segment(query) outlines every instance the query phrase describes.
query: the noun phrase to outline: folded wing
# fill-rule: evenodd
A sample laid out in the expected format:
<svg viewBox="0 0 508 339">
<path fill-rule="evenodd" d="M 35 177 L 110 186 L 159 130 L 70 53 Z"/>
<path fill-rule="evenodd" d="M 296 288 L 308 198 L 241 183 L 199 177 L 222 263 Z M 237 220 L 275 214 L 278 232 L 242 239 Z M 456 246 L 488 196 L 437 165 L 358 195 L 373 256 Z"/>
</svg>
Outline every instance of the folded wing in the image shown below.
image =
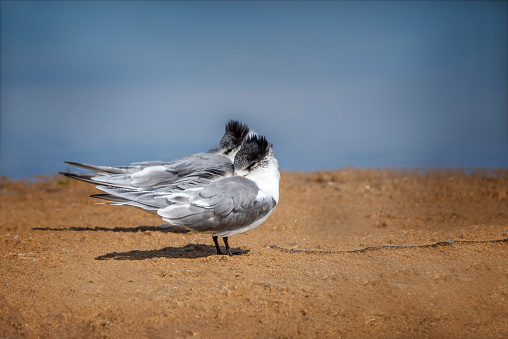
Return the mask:
<svg viewBox="0 0 508 339">
<path fill-rule="evenodd" d="M 220 154 L 208 153 L 193 153 L 185 156 L 171 162 L 156 162 L 158 161 L 134 163 L 130 166 L 115 167 L 99 166 L 82 164 L 71 162 L 67 162 L 68 164 L 96 172 L 95 174 L 91 174 L 71 172 L 60 173 L 72 178 L 99 185 L 104 185 L 122 188 L 127 188 L 136 189 L 142 191 L 150 191 L 163 188 L 196 171 L 204 169 L 210 166 L 232 164 L 231 160 L 226 156 Z"/>
<path fill-rule="evenodd" d="M 235 176 L 222 179 L 208 185 L 197 193 L 186 195 L 186 191 L 166 197 L 169 203 L 166 208 L 160 209 L 157 213 L 166 221 L 172 224 L 185 226 L 199 232 L 216 233 L 220 234 L 235 231 L 251 225 L 267 216 L 274 209 L 276 202 L 272 199 L 258 198 L 259 189 L 253 181 L 242 177 Z"/>
</svg>

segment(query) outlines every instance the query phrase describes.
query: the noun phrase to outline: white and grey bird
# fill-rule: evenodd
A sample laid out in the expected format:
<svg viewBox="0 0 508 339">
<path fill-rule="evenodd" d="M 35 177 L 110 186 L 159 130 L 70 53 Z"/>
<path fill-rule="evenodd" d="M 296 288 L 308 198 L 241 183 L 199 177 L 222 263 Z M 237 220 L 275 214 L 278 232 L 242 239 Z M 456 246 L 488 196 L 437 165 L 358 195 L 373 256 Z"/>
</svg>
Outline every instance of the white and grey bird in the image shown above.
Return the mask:
<svg viewBox="0 0 508 339">
<path fill-rule="evenodd" d="M 174 182 L 182 177 L 211 165 L 217 165 L 227 163 L 232 164 L 236 154 L 249 135 L 256 135 L 254 131 L 249 129 L 247 125 L 241 123 L 235 120 L 231 120 L 227 122 L 224 134 L 218 145 L 207 152 L 189 154 L 170 162 L 154 161 L 137 162 L 130 165 L 117 167 L 82 164 L 74 162 L 65 162 L 68 164 L 88 170 L 93 171 L 93 174 L 74 172 L 62 172 L 63 175 L 76 179 L 96 184 L 101 184 L 111 186 L 128 188 L 140 190 L 156 190 Z"/>
<path fill-rule="evenodd" d="M 109 204 L 134 206 L 157 214 L 170 224 L 185 227 L 193 231 L 211 234 L 218 254 L 223 254 L 218 243 L 218 236 L 222 237 L 225 245 L 226 254 L 232 255 L 228 241 L 228 237 L 235 234 L 246 232 L 263 223 L 275 209 L 279 199 L 279 186 L 280 174 L 278 168 L 278 163 L 273 152 L 273 146 L 262 136 L 253 135 L 245 141 L 236 155 L 233 164 L 224 163 L 209 166 L 192 173 L 157 191 L 142 191 L 133 189 L 100 185 L 96 187 L 106 194 L 96 194 L 91 197 L 107 200 Z"/>
</svg>

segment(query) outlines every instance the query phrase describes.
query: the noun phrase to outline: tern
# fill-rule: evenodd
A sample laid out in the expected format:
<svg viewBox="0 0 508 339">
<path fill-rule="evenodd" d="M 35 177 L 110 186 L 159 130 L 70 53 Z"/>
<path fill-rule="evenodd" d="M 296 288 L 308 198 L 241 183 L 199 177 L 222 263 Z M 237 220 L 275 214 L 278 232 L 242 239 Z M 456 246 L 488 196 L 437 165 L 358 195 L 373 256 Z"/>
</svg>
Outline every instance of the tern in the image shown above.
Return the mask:
<svg viewBox="0 0 508 339">
<path fill-rule="evenodd" d="M 172 225 L 185 227 L 192 231 L 211 234 L 218 254 L 223 254 L 218 242 L 218 237 L 222 237 L 225 245 L 225 254 L 233 256 L 228 240 L 229 236 L 248 231 L 260 225 L 271 215 L 278 203 L 280 174 L 278 168 L 278 162 L 273 153 L 273 146 L 263 136 L 251 135 L 241 146 L 234 159 L 234 163 L 226 163 L 214 164 L 196 171 L 156 190 L 144 190 L 106 185 L 92 179 L 88 182 L 98 184 L 97 188 L 105 193 L 92 195 L 92 197 L 107 200 L 106 204 L 134 206 L 159 215 L 165 221 Z"/>
<path fill-rule="evenodd" d="M 155 190 L 166 185 L 170 184 L 183 177 L 195 171 L 215 164 L 232 163 L 236 154 L 249 135 L 256 135 L 255 131 L 249 129 L 247 125 L 241 123 L 235 120 L 231 120 L 227 122 L 224 134 L 218 145 L 206 152 L 189 154 L 170 162 L 154 161 L 137 162 L 127 166 L 116 167 L 91 165 L 72 162 L 65 162 L 68 164 L 95 172 L 91 174 L 76 172 L 66 172 L 60 174 L 76 179 L 97 184 L 101 183 L 110 186 L 121 187 L 142 190 Z"/>
</svg>

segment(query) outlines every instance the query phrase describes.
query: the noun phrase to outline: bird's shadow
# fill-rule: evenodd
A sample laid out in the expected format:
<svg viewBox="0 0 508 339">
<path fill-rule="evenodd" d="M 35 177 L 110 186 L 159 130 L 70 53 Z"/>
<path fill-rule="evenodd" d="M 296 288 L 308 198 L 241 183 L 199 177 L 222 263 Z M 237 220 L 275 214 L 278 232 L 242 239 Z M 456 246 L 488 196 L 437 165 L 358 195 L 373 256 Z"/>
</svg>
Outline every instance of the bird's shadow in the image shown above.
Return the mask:
<svg viewBox="0 0 508 339">
<path fill-rule="evenodd" d="M 156 250 L 136 250 L 125 252 L 114 252 L 99 256 L 94 259 L 98 260 L 142 260 L 156 258 L 195 258 L 206 257 L 216 255 L 216 249 L 214 245 L 196 244 L 189 244 L 182 247 L 167 247 Z M 164 227 L 156 226 L 120 227 L 109 228 L 96 226 L 97 227 L 80 227 L 60 228 L 42 227 L 32 228 L 32 230 L 47 231 L 79 231 L 77 232 L 90 231 L 119 232 L 137 232 L 154 231 L 166 233 L 190 233 L 191 231 L 182 227 L 167 225 L 162 226 Z M 233 254 L 244 255 L 250 252 L 248 250 L 242 250 L 238 248 L 231 248 Z"/>
<path fill-rule="evenodd" d="M 114 252 L 99 256 L 94 259 L 98 260 L 142 260 L 156 258 L 189 258 L 191 259 L 205 257 L 216 255 L 216 250 L 215 246 L 202 244 L 189 244 L 182 247 L 167 247 L 156 250 L 148 250 L 144 251 L 140 250 L 136 250 L 125 252 Z M 232 252 L 235 254 L 242 255 L 249 253 L 249 250 L 242 250 L 238 248 L 232 248 Z"/>
<path fill-rule="evenodd" d="M 130 232 L 134 233 L 137 232 L 154 231 L 166 233 L 190 233 L 191 231 L 185 228 L 181 227 L 168 225 L 164 225 L 163 227 L 159 226 L 148 226 L 126 227 L 117 227 L 111 228 L 95 226 L 97 227 L 80 227 L 60 228 L 42 227 L 32 228 L 32 230 L 49 231 L 93 231 L 116 232 Z"/>
</svg>

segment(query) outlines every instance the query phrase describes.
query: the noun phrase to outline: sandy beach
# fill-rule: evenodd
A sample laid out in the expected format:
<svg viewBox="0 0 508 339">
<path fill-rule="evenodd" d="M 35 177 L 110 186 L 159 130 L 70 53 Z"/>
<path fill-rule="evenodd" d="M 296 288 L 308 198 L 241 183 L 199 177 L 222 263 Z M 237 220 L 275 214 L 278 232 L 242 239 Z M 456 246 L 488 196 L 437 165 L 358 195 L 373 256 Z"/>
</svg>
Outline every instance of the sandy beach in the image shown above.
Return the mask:
<svg viewBox="0 0 508 339">
<path fill-rule="evenodd" d="M 420 337 L 507 338 L 508 332 L 508 170 L 364 170 L 351 168 L 335 171 L 304 173 L 282 172 L 279 205 L 266 222 L 252 231 L 231 237 L 230 244 L 239 256 L 216 256 L 211 236 L 188 232 L 176 227 L 160 227 L 164 222 L 160 217 L 129 207 L 99 205 L 88 195 L 100 192 L 94 186 L 57 176 L 40 178 L 35 182 L 12 181 L 4 177 L 0 180 L 0 337 L 5 338 L 293 338 L 346 338 L 361 337 L 394 338 Z"/>
</svg>

